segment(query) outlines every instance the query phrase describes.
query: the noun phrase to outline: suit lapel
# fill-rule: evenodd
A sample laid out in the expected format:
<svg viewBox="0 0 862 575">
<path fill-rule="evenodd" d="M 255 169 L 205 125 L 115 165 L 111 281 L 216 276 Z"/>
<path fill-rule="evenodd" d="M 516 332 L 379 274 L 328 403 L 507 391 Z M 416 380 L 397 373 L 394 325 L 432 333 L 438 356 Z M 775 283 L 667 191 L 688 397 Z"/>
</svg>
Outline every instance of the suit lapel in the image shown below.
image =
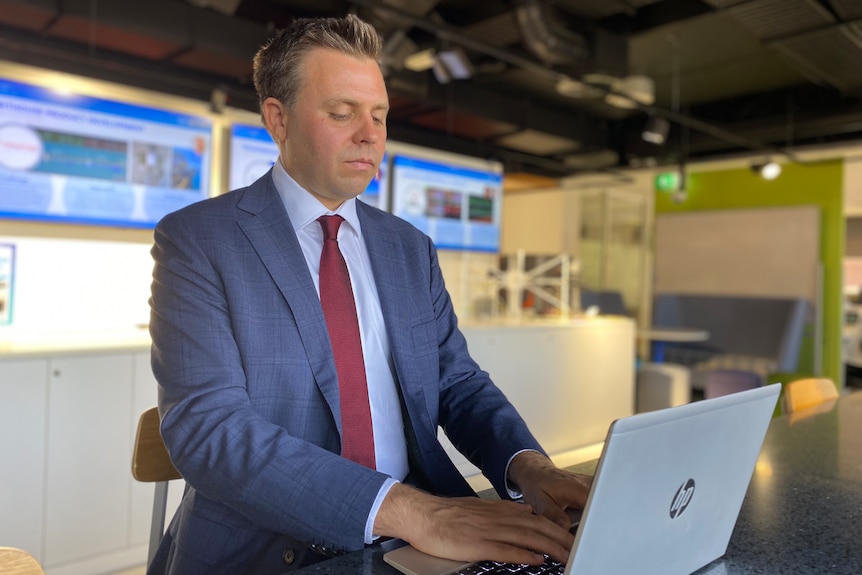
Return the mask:
<svg viewBox="0 0 862 575">
<path fill-rule="evenodd" d="M 421 446 L 426 445 L 430 439 L 420 432 L 428 427 L 420 425 L 425 397 L 421 383 L 407 380 L 405 376 L 404 362 L 409 360 L 409 355 L 405 351 L 405 339 L 409 336 L 413 317 L 409 305 L 410 290 L 403 283 L 403 267 L 407 261 L 402 255 L 403 245 L 396 233 L 390 232 L 388 227 L 381 221 L 377 212 L 366 208 L 362 202 L 357 202 L 357 208 L 370 261 L 389 341 L 389 346 L 395 368 L 405 434 L 410 472 L 405 481 L 425 490 L 434 491 L 433 484 L 427 476 L 427 467 Z"/>
<path fill-rule="evenodd" d="M 411 291 L 404 281 L 406 276 L 403 267 L 409 264 L 403 255 L 404 247 L 397 233 L 393 232 L 380 220 L 381 215 L 357 201 L 357 209 L 362 227 L 364 239 L 368 253 L 384 319 L 397 372 L 403 374 L 402 363 L 411 359 L 405 356 L 404 338 L 409 336 L 414 316 L 410 301 Z M 418 392 L 422 389 L 410 390 L 410 382 L 398 381 L 406 393 Z"/>
<path fill-rule="evenodd" d="M 335 367 L 321 306 L 303 254 L 291 223 L 268 172 L 247 190 L 238 201 L 238 224 L 250 242 L 289 306 L 316 381 L 331 410 L 340 433 L 340 412 Z"/>
</svg>

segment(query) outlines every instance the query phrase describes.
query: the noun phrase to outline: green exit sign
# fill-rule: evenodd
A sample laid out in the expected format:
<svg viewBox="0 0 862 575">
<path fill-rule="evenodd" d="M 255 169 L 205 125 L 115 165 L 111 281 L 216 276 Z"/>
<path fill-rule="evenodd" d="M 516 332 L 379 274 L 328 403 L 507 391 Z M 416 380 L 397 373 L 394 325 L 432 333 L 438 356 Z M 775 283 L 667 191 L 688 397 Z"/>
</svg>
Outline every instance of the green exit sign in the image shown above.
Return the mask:
<svg viewBox="0 0 862 575">
<path fill-rule="evenodd" d="M 657 175 L 655 179 L 655 188 L 660 191 L 667 192 L 675 192 L 679 190 L 680 180 L 680 176 L 678 172 L 665 172 Z"/>
</svg>

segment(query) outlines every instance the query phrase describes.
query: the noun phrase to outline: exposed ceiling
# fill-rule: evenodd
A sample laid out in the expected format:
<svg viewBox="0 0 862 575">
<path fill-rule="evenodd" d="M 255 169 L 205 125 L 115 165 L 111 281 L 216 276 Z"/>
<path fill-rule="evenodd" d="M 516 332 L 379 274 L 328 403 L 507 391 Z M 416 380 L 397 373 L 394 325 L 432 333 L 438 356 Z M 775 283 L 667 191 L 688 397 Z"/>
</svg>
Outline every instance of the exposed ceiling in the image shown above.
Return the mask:
<svg viewBox="0 0 862 575">
<path fill-rule="evenodd" d="M 356 13 L 376 25 L 386 46 L 385 68 L 392 107 L 389 123 L 390 139 L 501 160 L 507 171 L 557 177 L 595 170 L 652 163 L 665 164 L 748 151 L 792 154 L 795 146 L 862 139 L 862 0 L 146 0 L 0 0 L 0 59 L 71 72 L 208 101 L 215 87 L 227 93 L 229 106 L 257 110 L 251 79 L 251 57 L 272 31 L 298 17 Z M 461 51 L 473 72 L 470 79 L 446 78 L 416 62 L 406 57 L 431 49 L 425 56 Z M 648 143 L 640 136 L 650 114 L 671 121 L 665 144 Z"/>
</svg>

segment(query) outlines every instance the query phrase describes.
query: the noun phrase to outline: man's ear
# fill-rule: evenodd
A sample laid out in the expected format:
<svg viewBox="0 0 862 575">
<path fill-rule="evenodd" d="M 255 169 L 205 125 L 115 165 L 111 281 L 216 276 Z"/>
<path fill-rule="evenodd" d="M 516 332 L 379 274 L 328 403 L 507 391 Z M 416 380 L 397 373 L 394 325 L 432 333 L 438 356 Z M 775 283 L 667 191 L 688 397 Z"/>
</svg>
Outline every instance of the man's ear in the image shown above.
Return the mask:
<svg viewBox="0 0 862 575">
<path fill-rule="evenodd" d="M 283 142 L 287 136 L 287 112 L 283 104 L 277 98 L 269 97 L 262 102 L 262 114 L 265 124 L 267 130 L 278 143 Z"/>
</svg>

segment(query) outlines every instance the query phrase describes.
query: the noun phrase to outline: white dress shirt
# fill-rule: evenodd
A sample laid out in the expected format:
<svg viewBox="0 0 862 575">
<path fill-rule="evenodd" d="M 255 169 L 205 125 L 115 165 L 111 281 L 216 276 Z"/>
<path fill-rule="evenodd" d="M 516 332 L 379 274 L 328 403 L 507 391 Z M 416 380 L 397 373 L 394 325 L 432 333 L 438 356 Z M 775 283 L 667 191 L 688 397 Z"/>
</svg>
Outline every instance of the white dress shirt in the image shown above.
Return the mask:
<svg viewBox="0 0 862 575">
<path fill-rule="evenodd" d="M 372 542 L 371 529 L 379 506 L 392 484 L 405 478 L 409 470 L 401 407 L 388 340 L 370 261 L 356 210 L 356 199 L 347 200 L 334 212 L 329 210 L 313 196 L 298 185 L 284 169 L 279 159 L 273 166 L 273 181 L 289 216 L 319 296 L 319 267 L 323 241 L 322 229 L 317 219 L 323 215 L 339 215 L 344 218 L 338 232 L 338 243 L 347 265 L 356 304 L 368 387 L 375 447 L 376 469 L 392 478 L 381 489 L 366 525 L 366 543 Z"/>
</svg>

